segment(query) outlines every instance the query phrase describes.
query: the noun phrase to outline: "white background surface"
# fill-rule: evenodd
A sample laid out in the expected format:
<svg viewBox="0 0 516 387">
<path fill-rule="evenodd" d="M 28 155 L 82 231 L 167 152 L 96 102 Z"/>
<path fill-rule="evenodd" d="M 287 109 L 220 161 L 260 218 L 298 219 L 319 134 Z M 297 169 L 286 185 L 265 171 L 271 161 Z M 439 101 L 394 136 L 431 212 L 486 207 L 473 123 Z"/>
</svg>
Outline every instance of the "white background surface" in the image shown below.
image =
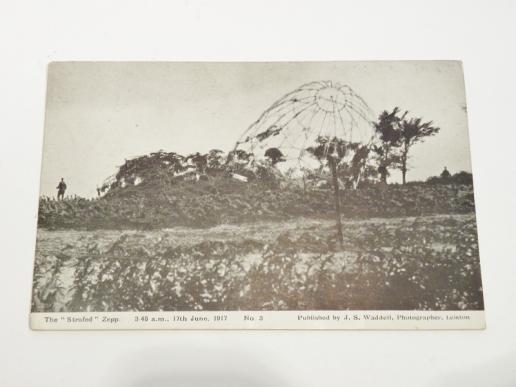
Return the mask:
<svg viewBox="0 0 516 387">
<path fill-rule="evenodd" d="M 516 80 L 516 3 L 511 1 L 299 1 L 153 1 L 20 1 L 0 2 L 0 187 L 0 298 L 0 386 L 189 386 L 394 386 L 516 386 L 516 183 L 515 150 Z M 30 332 L 28 322 L 43 128 L 46 64 L 54 60 L 328 60 L 384 59 L 463 59 L 465 70 L 487 320 L 487 331 L 407 332 L 195 332 Z"/>
</svg>

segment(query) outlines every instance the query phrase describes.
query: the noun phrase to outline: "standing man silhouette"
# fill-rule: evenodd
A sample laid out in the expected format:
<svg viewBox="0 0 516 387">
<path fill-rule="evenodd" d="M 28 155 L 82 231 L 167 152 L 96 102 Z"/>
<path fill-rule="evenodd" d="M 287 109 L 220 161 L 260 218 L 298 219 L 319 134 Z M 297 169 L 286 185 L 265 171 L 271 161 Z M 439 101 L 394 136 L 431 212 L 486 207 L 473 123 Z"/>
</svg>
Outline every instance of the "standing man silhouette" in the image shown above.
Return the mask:
<svg viewBox="0 0 516 387">
<path fill-rule="evenodd" d="M 448 180 L 451 176 L 450 172 L 448 171 L 446 166 L 445 166 L 443 171 L 442 171 L 441 175 L 440 175 L 443 180 Z"/>
<path fill-rule="evenodd" d="M 56 188 L 58 189 L 57 199 L 59 200 L 63 200 L 64 199 L 64 195 L 67 187 L 65 182 L 63 178 L 61 178 L 61 180 Z"/>
</svg>

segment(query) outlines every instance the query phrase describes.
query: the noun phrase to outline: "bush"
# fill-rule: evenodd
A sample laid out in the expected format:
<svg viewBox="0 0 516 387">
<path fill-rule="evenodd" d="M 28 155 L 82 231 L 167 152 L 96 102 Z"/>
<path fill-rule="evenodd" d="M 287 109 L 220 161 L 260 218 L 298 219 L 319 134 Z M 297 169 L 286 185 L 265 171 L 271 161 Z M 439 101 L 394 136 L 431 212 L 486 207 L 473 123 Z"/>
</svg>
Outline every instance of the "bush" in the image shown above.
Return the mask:
<svg viewBox="0 0 516 387">
<path fill-rule="evenodd" d="M 447 178 L 439 176 L 434 176 L 427 179 L 426 183 L 434 185 L 437 184 L 444 184 L 467 185 L 473 185 L 473 179 L 472 174 L 464 171 L 461 171 Z"/>
</svg>

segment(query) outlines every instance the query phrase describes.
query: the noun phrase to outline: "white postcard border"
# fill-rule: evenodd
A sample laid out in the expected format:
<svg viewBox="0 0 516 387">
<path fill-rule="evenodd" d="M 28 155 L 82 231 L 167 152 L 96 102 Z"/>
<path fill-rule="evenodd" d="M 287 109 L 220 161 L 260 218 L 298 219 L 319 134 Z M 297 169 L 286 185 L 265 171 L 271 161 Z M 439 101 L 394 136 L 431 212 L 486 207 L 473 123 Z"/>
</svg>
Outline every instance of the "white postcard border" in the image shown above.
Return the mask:
<svg viewBox="0 0 516 387">
<path fill-rule="evenodd" d="M 452 330 L 456 329 L 467 330 L 485 329 L 485 311 L 352 311 L 184 311 L 162 312 L 85 312 L 47 313 L 33 312 L 30 316 L 30 327 L 34 330 L 143 330 L 179 330 L 183 329 L 190 330 L 358 330 L 362 329 L 377 330 Z"/>
</svg>

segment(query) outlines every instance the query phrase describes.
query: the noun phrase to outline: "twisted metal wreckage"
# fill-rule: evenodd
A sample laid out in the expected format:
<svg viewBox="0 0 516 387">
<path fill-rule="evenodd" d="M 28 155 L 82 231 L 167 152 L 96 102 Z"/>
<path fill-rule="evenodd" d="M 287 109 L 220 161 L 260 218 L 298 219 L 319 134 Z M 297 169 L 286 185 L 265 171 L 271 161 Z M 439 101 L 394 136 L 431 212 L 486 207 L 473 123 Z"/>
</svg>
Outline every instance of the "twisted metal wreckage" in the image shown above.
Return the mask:
<svg viewBox="0 0 516 387">
<path fill-rule="evenodd" d="M 351 181 L 354 188 L 358 186 L 366 165 L 369 148 L 375 137 L 372 111 L 364 100 L 348 86 L 331 81 L 318 81 L 305 84 L 280 98 L 253 123 L 236 143 L 234 151 L 242 150 L 254 156 L 271 154 L 275 149 L 283 170 L 291 175 L 305 175 L 306 171 L 317 169 L 320 174 L 326 166 L 330 169 L 334 189 L 338 241 L 343 242 L 340 203 L 340 176 L 344 175 Z"/>
<path fill-rule="evenodd" d="M 206 174 L 209 169 L 214 170 L 230 165 L 239 166 L 229 174 L 233 179 L 247 183 L 246 171 L 256 172 L 266 158 L 275 174 L 301 178 L 304 183 L 306 174 L 315 174 L 322 177 L 323 171 L 329 170 L 335 195 L 335 203 L 338 240 L 342 242 L 342 232 L 340 202 L 340 192 L 343 177 L 355 188 L 363 177 L 369 149 L 375 137 L 372 111 L 364 100 L 348 86 L 331 81 L 318 81 L 305 84 L 281 97 L 259 116 L 242 135 L 236 143 L 232 151 L 225 157 L 223 151 L 214 149 L 207 154 L 196 153 L 185 157 L 176 153 L 161 151 L 127 161 L 119 169 L 117 173 L 107 179 L 98 190 L 99 195 L 117 187 L 123 187 L 127 185 L 137 185 L 149 178 L 200 180 L 207 178 Z"/>
</svg>

